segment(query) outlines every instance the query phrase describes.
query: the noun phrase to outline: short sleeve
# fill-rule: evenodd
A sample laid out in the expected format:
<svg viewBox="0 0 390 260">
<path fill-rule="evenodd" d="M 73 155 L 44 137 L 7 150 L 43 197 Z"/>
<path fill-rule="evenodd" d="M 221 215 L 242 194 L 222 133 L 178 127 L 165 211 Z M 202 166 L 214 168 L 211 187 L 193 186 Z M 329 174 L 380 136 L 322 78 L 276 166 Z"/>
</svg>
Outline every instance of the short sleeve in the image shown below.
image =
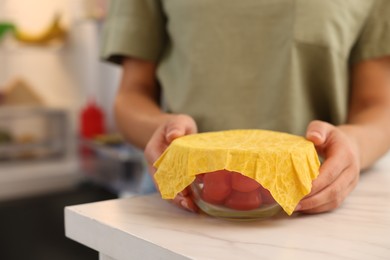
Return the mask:
<svg viewBox="0 0 390 260">
<path fill-rule="evenodd" d="M 385 56 L 390 55 L 390 0 L 377 0 L 372 9 L 370 14 L 356 43 L 352 51 L 351 56 L 351 60 L 353 64 L 362 60 L 377 58 Z"/>
<path fill-rule="evenodd" d="M 162 10 L 160 0 L 112 0 L 109 9 L 108 16 L 104 24 L 101 54 L 102 59 L 119 64 L 121 63 L 124 57 L 135 57 L 147 60 L 158 61 L 164 49 L 166 35 L 165 30 L 165 17 Z"/>
</svg>

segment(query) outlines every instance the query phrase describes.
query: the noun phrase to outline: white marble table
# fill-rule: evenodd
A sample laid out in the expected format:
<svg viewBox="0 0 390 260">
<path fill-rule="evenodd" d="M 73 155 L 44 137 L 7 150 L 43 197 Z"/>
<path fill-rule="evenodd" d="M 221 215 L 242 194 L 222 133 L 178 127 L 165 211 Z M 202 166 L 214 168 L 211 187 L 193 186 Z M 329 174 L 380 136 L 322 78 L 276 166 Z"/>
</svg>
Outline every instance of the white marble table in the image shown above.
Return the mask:
<svg viewBox="0 0 390 260">
<path fill-rule="evenodd" d="M 160 199 L 158 195 L 145 196 L 114 200 L 67 207 L 65 211 L 65 222 L 66 236 L 98 251 L 101 259 L 243 259 L 365 259 L 390 259 L 390 154 L 381 160 L 370 170 L 362 174 L 360 184 L 347 199 L 341 208 L 330 213 L 314 215 L 295 215 L 289 217 L 283 213 L 272 219 L 253 222 L 231 222 L 186 212 L 175 207 Z"/>
</svg>

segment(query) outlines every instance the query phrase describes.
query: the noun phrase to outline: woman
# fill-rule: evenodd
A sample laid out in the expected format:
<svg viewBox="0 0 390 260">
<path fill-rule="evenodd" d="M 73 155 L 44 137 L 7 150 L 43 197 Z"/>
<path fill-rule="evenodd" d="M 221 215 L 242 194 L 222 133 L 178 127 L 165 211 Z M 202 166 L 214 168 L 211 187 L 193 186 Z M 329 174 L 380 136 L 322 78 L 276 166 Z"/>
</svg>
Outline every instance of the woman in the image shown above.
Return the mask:
<svg viewBox="0 0 390 260">
<path fill-rule="evenodd" d="M 126 139 L 133 144 L 145 150 L 145 155 L 150 166 L 174 139 L 191 133 L 239 128 L 258 128 L 282 131 L 305 136 L 314 143 L 318 152 L 325 159 L 320 169 L 320 175 L 313 183 L 312 192 L 297 205 L 296 211 L 315 213 L 330 211 L 338 207 L 357 185 L 361 170 L 370 166 L 390 149 L 390 0 L 334 0 L 330 1 L 256 0 L 237 1 L 233 0 L 113 0 L 106 25 L 103 58 L 122 65 L 123 74 L 115 105 L 117 123 Z M 190 210 L 197 210 L 185 190 L 173 201 Z"/>
</svg>

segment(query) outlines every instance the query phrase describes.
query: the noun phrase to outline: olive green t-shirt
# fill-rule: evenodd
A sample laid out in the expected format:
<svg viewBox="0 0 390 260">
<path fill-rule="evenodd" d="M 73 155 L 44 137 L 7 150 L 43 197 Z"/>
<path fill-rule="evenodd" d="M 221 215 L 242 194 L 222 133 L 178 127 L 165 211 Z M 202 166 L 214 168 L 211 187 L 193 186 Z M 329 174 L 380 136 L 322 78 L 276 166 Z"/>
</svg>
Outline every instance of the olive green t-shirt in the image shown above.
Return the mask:
<svg viewBox="0 0 390 260">
<path fill-rule="evenodd" d="M 303 135 L 307 125 L 313 118 L 337 124 L 346 122 L 349 94 L 349 72 L 351 64 L 367 59 L 390 55 L 390 0 L 183 0 L 112 0 L 109 16 L 106 22 L 102 52 L 102 58 L 119 64 L 124 56 L 143 58 L 158 63 L 157 76 L 162 87 L 166 109 L 174 113 L 185 113 L 193 116 L 201 132 L 230 129 L 249 129 L 256 128 L 282 131 Z"/>
</svg>

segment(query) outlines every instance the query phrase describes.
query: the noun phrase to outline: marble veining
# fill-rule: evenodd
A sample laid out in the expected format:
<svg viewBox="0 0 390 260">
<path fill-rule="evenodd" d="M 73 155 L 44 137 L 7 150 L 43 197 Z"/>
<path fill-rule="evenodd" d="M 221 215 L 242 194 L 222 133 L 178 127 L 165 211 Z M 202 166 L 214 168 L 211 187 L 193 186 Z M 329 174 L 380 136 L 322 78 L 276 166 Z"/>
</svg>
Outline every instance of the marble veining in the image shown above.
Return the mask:
<svg viewBox="0 0 390 260">
<path fill-rule="evenodd" d="M 371 259 L 390 259 L 390 155 L 387 155 L 374 167 L 364 173 L 357 188 L 347 199 L 341 208 L 327 214 L 307 215 L 294 214 L 290 217 L 283 213 L 265 221 L 243 222 L 233 222 L 186 212 L 162 200 L 157 194 L 67 207 L 65 214 L 67 236 L 88 246 L 113 259 L 135 259 L 140 256 L 145 259 L 179 259 Z"/>
</svg>

